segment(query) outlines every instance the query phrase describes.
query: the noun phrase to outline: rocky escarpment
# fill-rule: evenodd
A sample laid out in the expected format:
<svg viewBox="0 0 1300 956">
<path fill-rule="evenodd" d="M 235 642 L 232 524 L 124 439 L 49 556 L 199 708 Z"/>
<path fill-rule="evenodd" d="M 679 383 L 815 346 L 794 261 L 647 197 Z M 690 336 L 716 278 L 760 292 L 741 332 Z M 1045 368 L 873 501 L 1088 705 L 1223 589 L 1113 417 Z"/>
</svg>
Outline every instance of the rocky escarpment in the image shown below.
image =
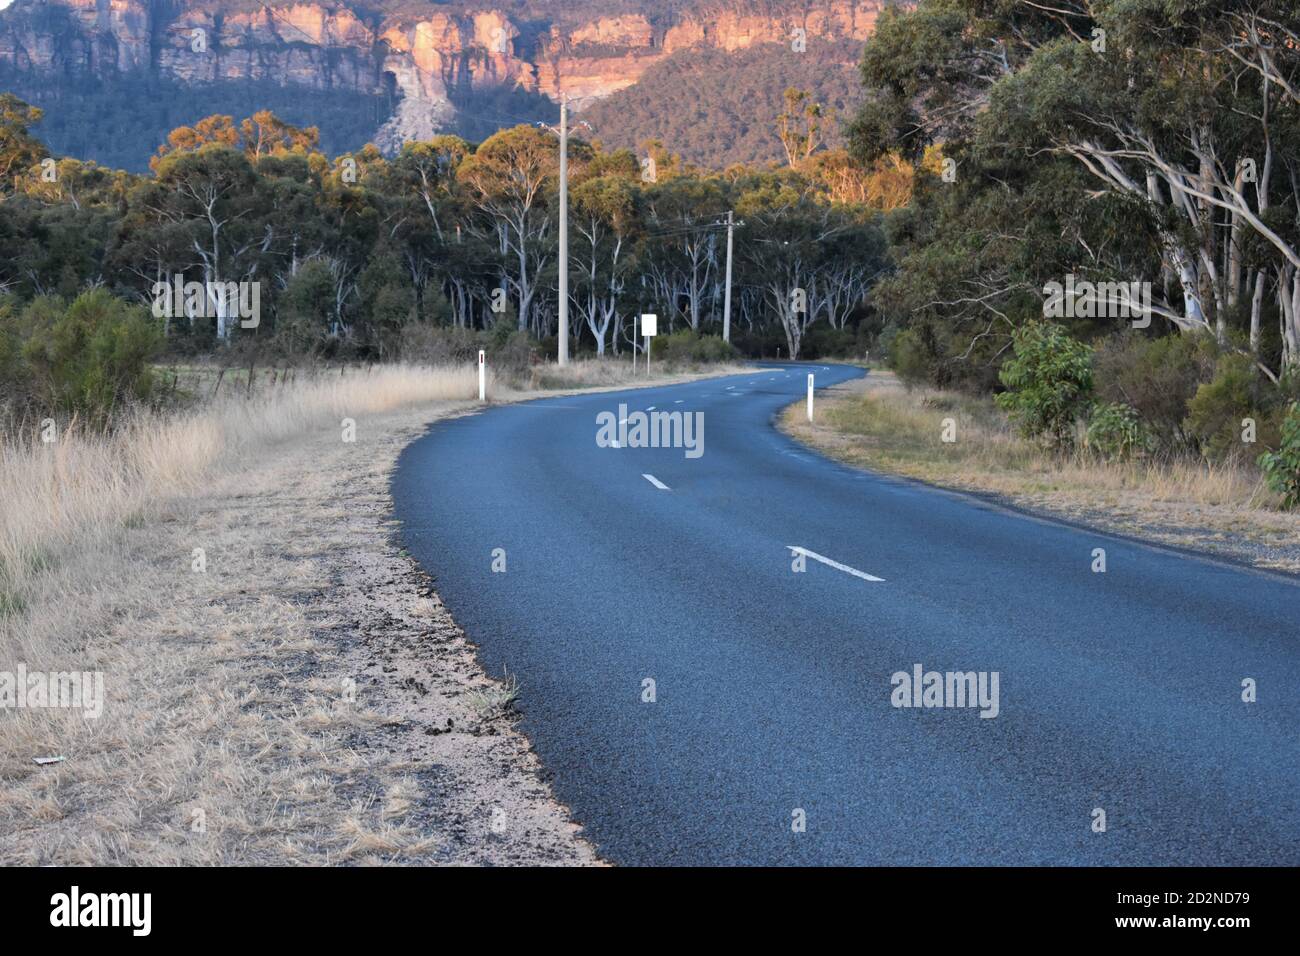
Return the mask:
<svg viewBox="0 0 1300 956">
<path fill-rule="evenodd" d="M 239 0 L 17 0 L 0 14 L 0 64 L 29 78 L 67 79 L 144 73 L 192 85 L 229 81 L 266 81 L 318 91 L 370 94 L 401 91 L 401 103 L 378 138 L 384 146 L 444 128 L 455 114 L 454 103 L 485 89 L 515 89 L 557 99 L 565 95 L 576 108 L 636 83 L 648 68 L 676 52 L 698 48 L 740 50 L 760 43 L 787 42 L 815 57 L 822 41 L 867 38 L 887 0 L 796 0 L 758 4 L 751 0 L 704 0 L 670 13 L 656 12 L 652 0 L 608 0 L 587 14 L 565 0 L 535 0 L 508 14 L 486 2 L 438 4 L 396 0 L 364 3 Z"/>
</svg>

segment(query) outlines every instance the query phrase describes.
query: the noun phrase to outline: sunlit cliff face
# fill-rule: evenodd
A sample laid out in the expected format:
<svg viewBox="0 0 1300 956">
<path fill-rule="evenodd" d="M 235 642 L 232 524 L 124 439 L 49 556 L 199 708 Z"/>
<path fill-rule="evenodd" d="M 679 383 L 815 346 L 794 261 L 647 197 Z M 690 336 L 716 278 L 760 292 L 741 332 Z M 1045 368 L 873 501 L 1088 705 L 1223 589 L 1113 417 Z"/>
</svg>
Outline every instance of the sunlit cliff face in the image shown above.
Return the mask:
<svg viewBox="0 0 1300 956">
<path fill-rule="evenodd" d="M 231 80 L 269 80 L 310 89 L 379 93 L 385 70 L 403 79 L 402 92 L 439 101 L 447 89 L 520 88 L 556 99 L 566 93 L 577 108 L 635 83 L 649 67 L 675 52 L 693 48 L 742 49 L 764 42 L 797 43 L 801 34 L 813 56 L 817 39 L 866 39 L 888 0 L 791 0 L 788 13 L 757 15 L 738 2 L 733 10 L 712 3 L 707 12 L 679 11 L 660 24 L 637 12 L 594 17 L 581 22 L 558 21 L 523 44 L 520 25 L 489 2 L 451 12 L 438 8 L 423 16 L 384 14 L 382 2 L 349 7 L 290 2 L 254 9 L 243 3 L 223 13 L 220 0 L 189 0 L 169 9 L 141 0 L 0 0 L 0 63 L 28 72 L 66 75 L 146 72 L 192 84 Z M 28 11 L 62 7 L 67 17 L 34 16 Z M 564 4 L 556 0 L 556 16 L 562 16 Z M 403 59 L 413 73 L 396 68 Z"/>
</svg>

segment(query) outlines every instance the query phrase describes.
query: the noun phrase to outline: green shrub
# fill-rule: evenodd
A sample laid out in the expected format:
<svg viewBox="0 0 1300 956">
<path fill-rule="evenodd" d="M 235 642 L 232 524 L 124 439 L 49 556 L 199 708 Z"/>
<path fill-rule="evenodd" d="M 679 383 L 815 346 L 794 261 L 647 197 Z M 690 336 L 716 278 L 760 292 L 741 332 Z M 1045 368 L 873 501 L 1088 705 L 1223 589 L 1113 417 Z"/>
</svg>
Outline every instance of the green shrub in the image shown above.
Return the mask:
<svg viewBox="0 0 1300 956">
<path fill-rule="evenodd" d="M 1091 348 L 1069 337 L 1062 326 L 1047 323 L 1032 322 L 1016 330 L 1013 336 L 1014 356 L 1004 362 L 998 376 L 1008 391 L 995 397 L 999 406 L 1007 411 L 1025 437 L 1039 439 L 1052 448 L 1063 449 L 1072 446 L 1074 422 L 1086 410 L 1092 387 Z"/>
<path fill-rule="evenodd" d="M 1086 432 L 1085 443 L 1087 449 L 1107 459 L 1127 460 L 1148 451 L 1153 441 L 1148 430 L 1141 421 L 1135 409 L 1123 403 L 1099 403 L 1093 407 Z"/>
<path fill-rule="evenodd" d="M 412 362 L 433 365 L 460 365 L 477 362 L 477 351 L 487 348 L 486 336 L 464 327 L 439 327 L 426 323 L 411 323 L 402 329 L 400 341 L 400 352 L 403 359 Z"/>
<path fill-rule="evenodd" d="M 502 336 L 497 334 L 503 323 L 498 323 L 498 327 L 493 329 L 492 345 L 489 351 L 495 369 L 509 375 L 518 376 L 527 371 L 532 364 L 535 354 L 534 344 L 527 332 L 516 329 Z"/>
<path fill-rule="evenodd" d="M 853 328 L 834 329 L 828 325 L 818 324 L 811 326 L 801 343 L 800 352 L 801 357 L 806 359 L 860 356 L 862 351 L 857 334 Z"/>
<path fill-rule="evenodd" d="M 902 380 L 909 384 L 929 384 L 933 378 L 934 356 L 926 346 L 920 334 L 915 329 L 907 328 L 896 332 L 890 339 L 888 344 L 890 365 Z"/>
<path fill-rule="evenodd" d="M 400 355 L 406 361 L 435 365 L 471 365 L 477 363 L 479 350 L 484 350 L 494 372 L 511 375 L 522 374 L 530 365 L 535 351 L 534 344 L 527 333 L 511 328 L 509 323 L 498 321 L 491 331 L 478 331 L 462 327 L 441 327 L 422 322 L 409 324 L 401 330 Z"/>
<path fill-rule="evenodd" d="M 18 398 L 25 390 L 25 368 L 21 360 L 21 343 L 17 328 L 16 305 L 10 301 L 0 301 L 0 403 Z"/>
<path fill-rule="evenodd" d="M 1201 384 L 1188 404 L 1185 430 L 1196 440 L 1207 457 L 1221 460 L 1241 456 L 1248 446 L 1242 439 L 1243 419 L 1252 419 L 1256 424 L 1256 440 L 1269 448 L 1277 444 L 1279 433 L 1270 413 L 1277 403 L 1267 392 L 1266 383 L 1249 355 L 1224 354 L 1219 360 L 1214 377 L 1210 382 Z"/>
<path fill-rule="evenodd" d="M 732 360 L 738 355 L 736 349 L 718 336 L 701 335 L 687 328 L 670 334 L 655 337 L 652 348 L 652 361 L 661 361 L 667 364 L 683 365 L 720 362 Z"/>
<path fill-rule="evenodd" d="M 1290 509 L 1300 506 L 1300 401 L 1291 405 L 1282 423 L 1280 441 L 1276 451 L 1266 452 L 1259 457 L 1258 462 L 1270 487 L 1284 497 L 1283 507 Z"/>
<path fill-rule="evenodd" d="M 33 300 L 18 319 L 19 331 L 25 336 L 20 355 L 29 380 L 29 399 L 44 407 L 78 413 L 101 425 L 116 407 L 124 403 L 147 400 L 153 392 L 154 378 L 150 362 L 162 346 L 162 328 L 143 306 L 127 303 L 101 288 L 82 293 L 67 307 L 60 298 L 44 297 Z"/>
<path fill-rule="evenodd" d="M 1187 409 L 1199 386 L 1213 379 L 1218 350 L 1212 336 L 1180 333 L 1154 338 L 1128 332 L 1107 339 L 1097 347 L 1093 359 L 1096 396 L 1100 402 L 1126 404 L 1134 409 L 1160 447 L 1171 450 L 1196 447 L 1196 439 L 1186 431 Z"/>
<path fill-rule="evenodd" d="M 312 351 L 332 330 L 331 318 L 335 308 L 335 292 L 333 276 L 329 265 L 324 260 L 314 259 L 305 262 L 289 280 L 279 297 L 276 314 L 275 333 L 288 354 L 302 354 Z"/>
</svg>

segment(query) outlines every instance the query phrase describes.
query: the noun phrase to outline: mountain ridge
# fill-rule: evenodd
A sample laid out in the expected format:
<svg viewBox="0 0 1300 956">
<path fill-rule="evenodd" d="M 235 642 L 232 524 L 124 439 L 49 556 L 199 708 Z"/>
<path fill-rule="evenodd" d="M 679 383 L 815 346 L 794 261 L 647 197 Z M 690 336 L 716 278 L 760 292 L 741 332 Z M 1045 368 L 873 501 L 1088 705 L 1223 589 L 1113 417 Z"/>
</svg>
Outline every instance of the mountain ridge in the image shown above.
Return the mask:
<svg viewBox="0 0 1300 956">
<path fill-rule="evenodd" d="M 588 4 L 535 0 L 511 3 L 318 0 L 270 3 L 259 0 L 227 0 L 203 4 L 189 0 L 17 0 L 0 14 L 0 82 L 34 94 L 36 105 L 86 83 L 147 82 L 192 90 L 224 84 L 262 84 L 334 98 L 378 98 L 391 106 L 391 113 L 369 138 L 388 151 L 472 120 L 489 125 L 483 104 L 512 96 L 520 100 L 520 122 L 549 116 L 564 96 L 576 111 L 636 84 L 649 69 L 674 55 L 696 50 L 730 53 L 765 44 L 785 44 L 793 56 L 843 58 L 844 42 L 866 40 L 889 0 L 702 0 L 696 3 L 656 3 L 649 0 L 608 0 Z M 510 125 L 510 116 L 501 115 L 495 125 Z"/>
</svg>

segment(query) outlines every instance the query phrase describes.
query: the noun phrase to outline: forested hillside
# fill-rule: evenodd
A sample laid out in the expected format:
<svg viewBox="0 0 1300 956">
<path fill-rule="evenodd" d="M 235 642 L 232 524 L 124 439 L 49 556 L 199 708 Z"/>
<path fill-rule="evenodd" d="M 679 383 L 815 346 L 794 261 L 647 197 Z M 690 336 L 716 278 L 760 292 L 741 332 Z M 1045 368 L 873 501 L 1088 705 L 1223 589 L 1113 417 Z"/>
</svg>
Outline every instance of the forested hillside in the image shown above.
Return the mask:
<svg viewBox="0 0 1300 956">
<path fill-rule="evenodd" d="M 188 86 L 169 79 L 146 75 L 126 75 L 103 80 L 72 80 L 53 88 L 39 89 L 32 79 L 0 68 L 0 89 L 12 92 L 29 102 L 42 104 L 46 112 L 36 130 L 56 155 L 92 160 L 107 167 L 140 173 L 147 169 L 149 157 L 175 127 L 190 125 L 218 111 L 245 117 L 264 108 L 299 126 L 316 125 L 321 131 L 321 146 L 333 154 L 362 147 L 392 112 L 392 96 L 358 94 L 345 98 L 322 92 L 290 89 L 271 81 L 227 83 L 216 86 Z"/>
<path fill-rule="evenodd" d="M 782 112 L 784 91 L 791 87 L 804 89 L 837 116 L 849 117 L 861 98 L 861 86 L 855 65 L 861 48 L 850 40 L 824 45 L 815 54 L 794 52 L 786 44 L 765 44 L 734 53 L 718 50 L 679 52 L 648 71 L 637 84 L 589 107 L 581 116 L 593 126 L 594 134 L 611 146 L 634 148 L 647 139 L 657 139 L 690 162 L 719 169 L 735 163 L 757 164 L 785 160 L 784 148 L 769 118 Z M 838 122 L 828 123 L 828 144 L 843 145 Z"/>
</svg>

